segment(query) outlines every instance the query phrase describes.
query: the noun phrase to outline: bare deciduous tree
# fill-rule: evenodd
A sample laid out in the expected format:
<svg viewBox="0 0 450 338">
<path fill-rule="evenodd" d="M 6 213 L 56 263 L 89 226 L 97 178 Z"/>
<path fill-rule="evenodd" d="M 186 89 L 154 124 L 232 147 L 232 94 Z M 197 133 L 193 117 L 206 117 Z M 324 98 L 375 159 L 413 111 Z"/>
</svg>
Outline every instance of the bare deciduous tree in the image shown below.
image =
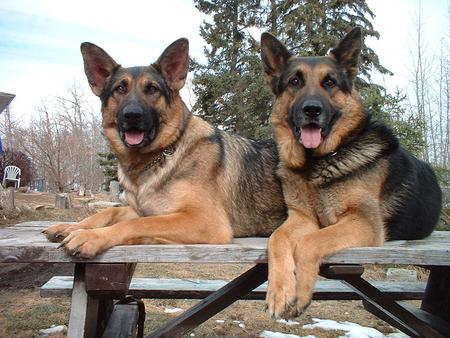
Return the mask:
<svg viewBox="0 0 450 338">
<path fill-rule="evenodd" d="M 450 110 L 449 106 L 450 96 L 450 56 L 448 52 L 449 42 L 450 36 L 443 36 L 440 41 L 441 48 L 438 55 L 433 55 L 429 48 L 426 40 L 424 36 L 424 21 L 422 11 L 421 2 L 419 1 L 414 21 L 415 27 L 415 34 L 413 40 L 413 48 L 411 52 L 412 69 L 411 69 L 413 89 L 409 98 L 411 113 L 420 119 L 425 127 L 427 145 L 424 154 L 422 155 L 423 159 L 437 166 L 450 169 L 450 146 L 450 125 L 449 120 Z"/>
<path fill-rule="evenodd" d="M 37 114 L 28 127 L 23 127 L 16 126 L 13 131 L 12 136 L 17 147 L 32 159 L 41 177 L 46 179 L 48 188 L 61 192 L 69 189 L 83 187 L 83 190 L 97 191 L 105 179 L 98 162 L 98 152 L 106 152 L 106 143 L 101 133 L 101 127 L 100 114 L 95 114 L 90 111 L 84 99 L 84 95 L 77 85 L 73 84 L 67 90 L 65 94 L 57 97 L 53 100 L 42 103 L 37 109 Z"/>
</svg>

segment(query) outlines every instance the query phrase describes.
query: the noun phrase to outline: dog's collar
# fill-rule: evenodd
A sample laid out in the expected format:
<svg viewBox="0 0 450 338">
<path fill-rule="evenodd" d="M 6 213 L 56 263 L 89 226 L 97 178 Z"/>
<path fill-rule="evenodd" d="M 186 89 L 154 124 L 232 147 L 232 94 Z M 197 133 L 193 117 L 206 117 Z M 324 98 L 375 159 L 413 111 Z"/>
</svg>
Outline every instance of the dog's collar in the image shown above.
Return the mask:
<svg viewBox="0 0 450 338">
<path fill-rule="evenodd" d="M 153 158 L 153 160 L 144 167 L 144 171 L 149 169 L 154 166 L 162 162 L 164 159 L 172 157 L 175 151 L 175 147 L 172 145 L 170 145 L 159 153 L 158 155 Z"/>
</svg>

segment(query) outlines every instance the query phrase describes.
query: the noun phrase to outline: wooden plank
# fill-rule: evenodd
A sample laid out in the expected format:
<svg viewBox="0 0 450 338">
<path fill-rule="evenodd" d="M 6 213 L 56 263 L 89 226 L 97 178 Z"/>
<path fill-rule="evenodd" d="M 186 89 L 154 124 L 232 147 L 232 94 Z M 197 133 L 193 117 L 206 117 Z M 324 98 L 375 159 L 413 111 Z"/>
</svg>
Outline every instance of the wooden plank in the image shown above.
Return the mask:
<svg viewBox="0 0 450 338">
<path fill-rule="evenodd" d="M 48 226 L 59 223 L 74 224 L 77 222 L 68 222 L 50 221 L 29 221 L 25 222 L 19 223 L 13 226 L 14 228 L 18 228 L 22 227 L 36 229 L 46 229 Z"/>
<path fill-rule="evenodd" d="M 118 299 L 126 296 L 132 276 L 135 270 L 136 264 L 128 263 L 102 263 L 100 264 L 86 264 L 85 269 L 85 283 L 87 292 L 98 297 L 105 295 Z"/>
<path fill-rule="evenodd" d="M 421 309 L 418 309 L 406 302 L 401 302 L 400 305 L 406 309 L 411 312 L 418 318 L 422 321 L 436 330 L 446 337 L 450 337 L 450 322 Z"/>
<path fill-rule="evenodd" d="M 421 309 L 426 311 L 446 321 L 450 322 L 450 267 L 428 267 L 430 271 L 424 299 L 421 305 Z"/>
<path fill-rule="evenodd" d="M 361 277 L 357 275 L 350 275 L 346 276 L 340 276 L 344 281 L 346 283 L 353 288 L 363 299 L 363 303 L 366 309 L 404 332 L 410 336 L 416 338 L 444 338 L 444 336 L 434 329 L 418 319 L 418 317 L 400 305 L 394 299 L 387 297 L 381 292 Z"/>
<path fill-rule="evenodd" d="M 128 294 L 138 298 L 177 299 L 202 299 L 227 284 L 229 281 L 221 280 L 170 279 L 168 278 L 132 278 Z M 419 300 L 423 298 L 426 282 L 403 282 L 375 281 L 370 283 L 381 291 L 397 300 Z M 359 300 L 361 298 L 354 290 L 338 280 L 319 280 L 316 284 L 313 296 L 314 300 L 325 300 L 329 299 L 338 300 Z M 73 285 L 73 277 L 69 276 L 54 276 L 45 284 L 40 288 L 40 295 L 44 297 L 69 296 Z M 241 299 L 264 299 L 267 286 L 266 282 Z"/>
<path fill-rule="evenodd" d="M 363 299 L 362 303 L 365 310 L 371 313 L 375 316 L 381 319 L 392 326 L 396 328 L 407 335 L 408 337 L 413 338 L 425 338 L 425 337 L 410 327 L 405 323 L 401 321 L 396 318 L 394 318 L 382 308 Z"/>
<path fill-rule="evenodd" d="M 168 322 L 156 331 L 146 338 L 168 338 L 181 337 L 236 301 L 240 299 L 245 295 L 267 280 L 267 264 L 258 264 L 239 276 L 209 296 L 199 302 L 176 318 Z"/>
<path fill-rule="evenodd" d="M 96 337 L 98 312 L 99 308 L 99 300 L 89 296 L 86 291 L 84 280 L 84 264 L 75 264 L 74 283 L 72 294 L 71 306 L 67 336 L 67 338 L 83 338 Z"/>
<path fill-rule="evenodd" d="M 204 244 L 192 245 L 143 245 L 119 246 L 112 248 L 90 260 L 80 258 L 67 255 L 63 249 L 57 249 L 58 244 L 49 242 L 36 226 L 22 227 L 0 228 L 0 262 L 49 262 L 53 263 L 76 262 L 109 263 L 151 263 L 156 262 L 173 263 L 263 263 L 267 262 L 267 238 L 245 238 L 235 239 L 234 244 L 220 245 L 208 245 Z M 435 232 L 426 239 L 418 241 L 395 241 L 386 243 L 383 247 L 368 247 L 347 249 L 325 259 L 324 264 L 400 264 L 450 266 L 450 232 Z"/>
</svg>

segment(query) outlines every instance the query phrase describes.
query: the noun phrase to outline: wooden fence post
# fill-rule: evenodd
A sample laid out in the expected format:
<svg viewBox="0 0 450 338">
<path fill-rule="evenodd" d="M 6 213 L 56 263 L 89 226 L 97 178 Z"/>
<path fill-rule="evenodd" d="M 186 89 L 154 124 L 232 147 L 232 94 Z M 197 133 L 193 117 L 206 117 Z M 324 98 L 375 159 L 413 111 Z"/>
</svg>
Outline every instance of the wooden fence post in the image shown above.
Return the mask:
<svg viewBox="0 0 450 338">
<path fill-rule="evenodd" d="M 5 210 L 10 211 L 16 210 L 15 209 L 15 192 L 13 187 L 10 187 L 6 189 L 1 189 L 0 194 L 0 207 Z"/>
<path fill-rule="evenodd" d="M 56 194 L 55 201 L 55 207 L 58 209 L 67 209 L 71 208 L 71 199 L 69 194 L 65 193 L 61 194 Z"/>
</svg>

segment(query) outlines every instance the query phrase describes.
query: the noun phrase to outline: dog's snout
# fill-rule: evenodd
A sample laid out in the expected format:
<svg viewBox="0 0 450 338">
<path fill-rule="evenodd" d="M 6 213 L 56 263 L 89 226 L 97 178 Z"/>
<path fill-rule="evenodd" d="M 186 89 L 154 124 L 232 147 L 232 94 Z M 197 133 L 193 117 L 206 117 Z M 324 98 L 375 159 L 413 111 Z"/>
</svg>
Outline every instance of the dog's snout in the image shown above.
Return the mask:
<svg viewBox="0 0 450 338">
<path fill-rule="evenodd" d="M 307 100 L 302 104 L 302 109 L 303 113 L 310 117 L 315 117 L 319 116 L 322 112 L 323 110 L 323 106 L 321 102 L 317 100 Z"/>
<path fill-rule="evenodd" d="M 130 121 L 139 121 L 143 119 L 144 113 L 142 107 L 138 105 L 133 104 L 126 106 L 123 110 L 123 116 L 125 120 Z"/>
</svg>

